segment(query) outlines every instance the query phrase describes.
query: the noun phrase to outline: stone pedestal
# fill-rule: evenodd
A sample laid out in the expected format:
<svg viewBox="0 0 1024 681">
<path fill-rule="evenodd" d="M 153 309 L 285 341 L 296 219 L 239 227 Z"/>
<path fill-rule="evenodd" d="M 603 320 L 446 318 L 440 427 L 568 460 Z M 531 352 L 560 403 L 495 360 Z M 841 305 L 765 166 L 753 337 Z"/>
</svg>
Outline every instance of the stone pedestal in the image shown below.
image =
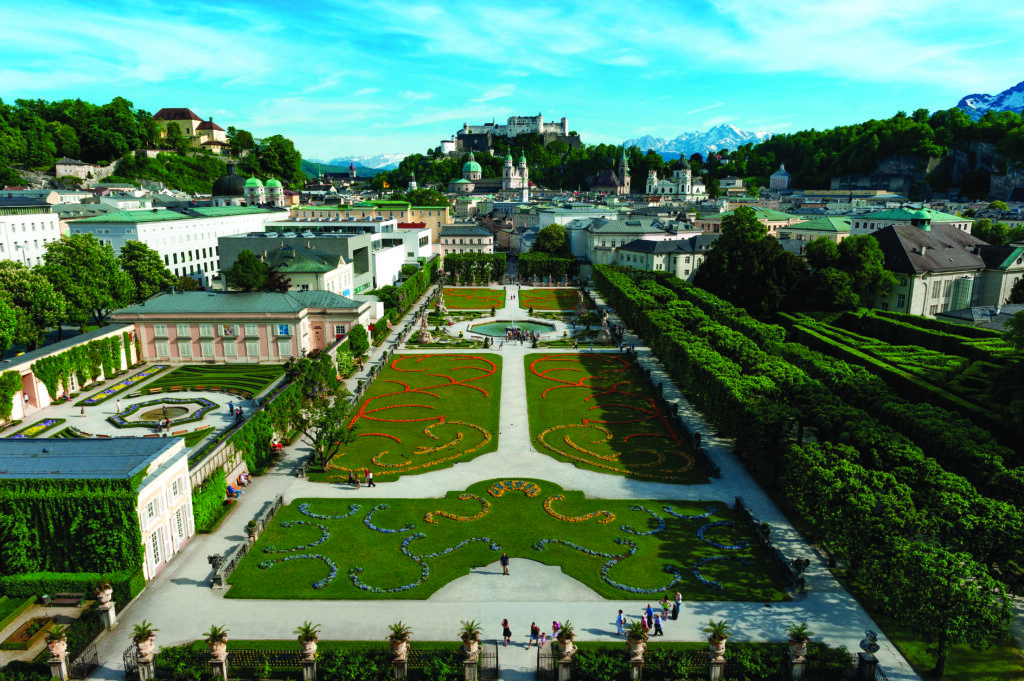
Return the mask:
<svg viewBox="0 0 1024 681">
<path fill-rule="evenodd" d="M 642 659 L 638 660 L 634 659 L 635 660 L 631 660 L 630 675 L 630 681 L 641 681 L 642 677 L 643 662 Z"/>
<path fill-rule="evenodd" d="M 571 660 L 567 660 L 564 658 L 558 661 L 558 668 L 557 681 L 570 681 L 571 677 Z"/>
<path fill-rule="evenodd" d="M 465 681 L 477 681 L 478 677 L 478 663 L 476 658 L 464 660 L 464 677 Z"/>
<path fill-rule="evenodd" d="M 227 661 L 226 657 L 223 659 L 211 659 L 208 663 L 214 676 L 219 677 L 227 681 L 228 679 L 228 670 Z"/>
<path fill-rule="evenodd" d="M 406 659 L 395 659 L 393 662 L 394 679 L 397 681 L 408 678 L 407 677 L 408 664 Z"/>
<path fill-rule="evenodd" d="M 724 666 L 724 660 L 719 661 L 712 661 L 709 665 L 709 681 L 719 681 L 723 678 Z"/>
<path fill-rule="evenodd" d="M 858 654 L 858 663 L 856 677 L 859 681 L 872 681 L 875 679 L 878 663 L 877 657 L 870 653 L 862 652 Z"/>
<path fill-rule="evenodd" d="M 155 667 L 153 658 L 151 657 L 148 659 L 144 659 L 140 658 L 138 661 L 138 670 L 140 681 L 150 681 L 155 678 Z"/>
<path fill-rule="evenodd" d="M 303 681 L 316 681 L 317 678 L 316 673 L 316 662 L 314 661 L 303 660 L 301 663 L 303 676 Z"/>
<path fill-rule="evenodd" d="M 100 617 L 106 629 L 108 630 L 112 629 L 116 626 L 117 622 L 115 603 L 112 601 L 99 605 Z"/>
<path fill-rule="evenodd" d="M 66 660 L 66 653 L 59 656 L 53 657 L 49 660 L 49 664 L 51 673 L 51 677 L 60 681 L 66 681 L 69 679 L 69 675 Z"/>
<path fill-rule="evenodd" d="M 806 657 L 794 654 L 794 651 L 789 651 L 786 660 L 786 665 L 788 672 L 787 677 L 795 681 L 799 681 L 804 678 L 806 666 Z"/>
</svg>

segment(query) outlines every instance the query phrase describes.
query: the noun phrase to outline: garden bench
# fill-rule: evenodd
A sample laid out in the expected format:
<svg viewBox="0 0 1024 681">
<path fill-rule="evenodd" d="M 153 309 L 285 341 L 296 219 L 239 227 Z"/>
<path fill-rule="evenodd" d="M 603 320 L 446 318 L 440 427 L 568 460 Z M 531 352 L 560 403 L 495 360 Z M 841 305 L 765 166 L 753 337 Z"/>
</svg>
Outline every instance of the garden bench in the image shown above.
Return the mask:
<svg viewBox="0 0 1024 681">
<path fill-rule="evenodd" d="M 104 434 L 99 434 L 95 437 L 100 438 L 104 438 L 108 439 L 112 437 L 112 436 Z"/>
<path fill-rule="evenodd" d="M 172 432 L 171 435 L 174 436 L 183 436 L 187 434 L 189 432 L 186 428 L 185 430 L 181 430 Z"/>
<path fill-rule="evenodd" d="M 49 605 L 56 606 L 79 607 L 84 600 L 85 593 L 64 592 L 66 593 L 58 593 L 54 594 L 50 601 Z"/>
<path fill-rule="evenodd" d="M 182 391 L 182 386 L 171 386 L 170 390 L 173 391 Z"/>
<path fill-rule="evenodd" d="M 161 435 L 153 433 L 155 434 L 145 434 L 143 437 L 151 438 L 160 437 L 160 436 Z"/>
<path fill-rule="evenodd" d="M 164 390 L 161 388 L 150 388 L 149 390 L 149 394 L 155 394 L 160 393 Z"/>
<path fill-rule="evenodd" d="M 206 425 L 195 428 L 194 431 L 199 431 L 208 429 L 212 428 L 212 425 Z"/>
</svg>

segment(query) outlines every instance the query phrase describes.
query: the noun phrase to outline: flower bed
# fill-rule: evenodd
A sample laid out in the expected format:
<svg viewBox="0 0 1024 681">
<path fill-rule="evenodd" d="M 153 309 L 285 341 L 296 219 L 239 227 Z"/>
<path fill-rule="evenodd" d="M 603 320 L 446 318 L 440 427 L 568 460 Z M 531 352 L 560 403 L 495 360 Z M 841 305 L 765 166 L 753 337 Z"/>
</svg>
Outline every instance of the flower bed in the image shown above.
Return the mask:
<svg viewBox="0 0 1024 681">
<path fill-rule="evenodd" d="M 9 650 L 13 651 L 28 650 L 47 635 L 47 631 L 53 622 L 51 617 L 35 617 L 25 622 L 0 644 L 0 650 Z"/>
<path fill-rule="evenodd" d="M 35 438 L 46 431 L 59 425 L 65 423 L 66 419 L 61 418 L 55 419 L 45 419 L 34 423 L 8 436 L 9 439 Z"/>
<path fill-rule="evenodd" d="M 101 403 L 127 390 L 136 384 L 149 378 L 170 366 L 168 365 L 153 365 L 129 377 L 122 380 L 110 387 L 76 403 L 76 406 L 93 406 Z"/>
<path fill-rule="evenodd" d="M 187 416 L 176 419 L 171 419 L 170 424 L 172 428 L 184 424 L 201 421 L 207 413 L 219 407 L 219 405 L 205 398 L 173 398 L 167 397 L 141 402 L 130 405 L 120 413 L 108 417 L 107 421 L 119 428 L 147 428 L 152 429 L 156 427 L 158 422 L 148 421 L 128 421 L 123 417 L 133 415 L 144 408 L 163 405 L 178 404 L 198 404 L 200 408 Z"/>
</svg>

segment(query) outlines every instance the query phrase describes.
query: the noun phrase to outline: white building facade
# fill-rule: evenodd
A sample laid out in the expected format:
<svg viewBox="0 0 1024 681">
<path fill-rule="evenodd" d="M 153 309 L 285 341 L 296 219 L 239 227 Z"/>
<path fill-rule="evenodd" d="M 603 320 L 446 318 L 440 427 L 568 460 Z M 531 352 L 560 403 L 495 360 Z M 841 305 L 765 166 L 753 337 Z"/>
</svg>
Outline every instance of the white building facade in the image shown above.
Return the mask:
<svg viewBox="0 0 1024 681">
<path fill-rule="evenodd" d="M 0 198 L 0 258 L 20 262 L 30 267 L 42 264 L 46 244 L 60 239 L 60 217 L 52 211 L 51 205 L 40 200 L 34 199 L 8 198 Z"/>
</svg>

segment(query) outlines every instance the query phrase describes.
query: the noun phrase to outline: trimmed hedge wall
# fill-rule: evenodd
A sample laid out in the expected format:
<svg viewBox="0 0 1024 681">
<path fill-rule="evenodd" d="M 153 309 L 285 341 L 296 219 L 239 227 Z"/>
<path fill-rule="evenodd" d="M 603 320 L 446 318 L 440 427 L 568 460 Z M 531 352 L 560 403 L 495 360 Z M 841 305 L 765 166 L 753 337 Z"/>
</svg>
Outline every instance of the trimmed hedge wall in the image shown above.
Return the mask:
<svg viewBox="0 0 1024 681">
<path fill-rule="evenodd" d="M 983 339 L 1002 339 L 1003 333 L 992 329 L 978 327 L 939 320 L 932 318 L 889 311 L 873 310 L 871 314 L 914 326 L 966 338 Z"/>
<path fill-rule="evenodd" d="M 104 573 L 91 572 L 71 573 L 38 572 L 18 575 L 0 575 L 0 592 L 10 597 L 38 597 L 45 594 L 85 592 L 87 598 L 91 597 L 96 585 L 102 580 L 110 581 L 118 611 L 124 607 L 141 592 L 146 584 L 142 568 Z"/>
<path fill-rule="evenodd" d="M 192 498 L 194 519 L 197 533 L 208 533 L 217 523 L 220 518 L 226 511 L 225 501 L 227 484 L 225 471 L 218 469 L 197 489 L 193 489 Z"/>
<path fill-rule="evenodd" d="M 80 388 L 102 376 L 110 378 L 120 371 L 121 339 L 115 335 L 109 338 L 93 340 L 60 353 L 44 357 L 33 363 L 31 367 L 36 376 L 44 383 L 51 399 L 56 399 L 62 388 L 71 393 L 70 378 L 74 374 Z"/>
<path fill-rule="evenodd" d="M 839 317 L 834 325 L 873 337 L 893 345 L 915 345 L 947 354 L 964 356 L 974 361 L 985 361 L 1004 364 L 1013 353 L 1011 346 L 998 338 L 988 336 L 974 340 L 942 330 L 934 330 L 915 325 L 902 320 L 893 319 L 873 313 L 858 316 L 847 313 Z"/>
</svg>

